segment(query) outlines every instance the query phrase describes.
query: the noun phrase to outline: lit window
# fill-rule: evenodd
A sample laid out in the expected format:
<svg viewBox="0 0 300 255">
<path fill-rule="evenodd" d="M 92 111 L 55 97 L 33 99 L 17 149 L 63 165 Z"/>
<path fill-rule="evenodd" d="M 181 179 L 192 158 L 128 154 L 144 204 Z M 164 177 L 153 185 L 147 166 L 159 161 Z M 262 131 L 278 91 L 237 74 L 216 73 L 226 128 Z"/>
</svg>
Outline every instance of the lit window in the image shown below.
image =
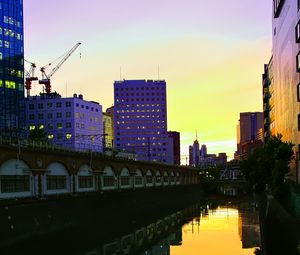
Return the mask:
<svg viewBox="0 0 300 255">
<path fill-rule="evenodd" d="M 66 139 L 68 139 L 68 140 L 72 138 L 72 134 L 68 134 L 70 133 L 66 134 Z"/>
<path fill-rule="evenodd" d="M 8 41 L 4 41 L 4 47 L 6 48 L 10 48 L 10 42 Z"/>
<path fill-rule="evenodd" d="M 49 140 L 51 140 L 55 137 L 54 136 L 53 134 L 49 134 L 48 137 Z"/>
<path fill-rule="evenodd" d="M 39 129 L 42 130 L 44 129 L 44 125 L 39 125 Z"/>
<path fill-rule="evenodd" d="M 62 129 L 62 123 L 57 123 L 57 129 Z"/>
<path fill-rule="evenodd" d="M 30 125 L 29 130 L 35 130 L 36 126 L 35 128 L 35 125 Z"/>
</svg>

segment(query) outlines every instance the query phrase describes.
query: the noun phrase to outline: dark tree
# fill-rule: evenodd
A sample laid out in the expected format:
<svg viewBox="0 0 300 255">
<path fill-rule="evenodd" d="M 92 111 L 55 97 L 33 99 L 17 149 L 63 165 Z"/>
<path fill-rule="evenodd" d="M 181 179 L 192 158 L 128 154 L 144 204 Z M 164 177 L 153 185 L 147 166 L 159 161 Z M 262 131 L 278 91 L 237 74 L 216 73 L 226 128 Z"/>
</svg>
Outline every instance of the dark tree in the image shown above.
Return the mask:
<svg viewBox="0 0 300 255">
<path fill-rule="evenodd" d="M 264 146 L 255 150 L 253 154 L 249 156 L 248 160 L 243 161 L 241 165 L 242 170 L 247 180 L 254 186 L 257 191 L 264 191 L 267 184 L 270 189 L 276 198 L 281 198 L 286 195 L 288 189 L 284 181 L 285 176 L 289 171 L 289 165 L 293 157 L 293 144 L 289 142 L 283 142 L 281 134 L 270 138 Z"/>
</svg>

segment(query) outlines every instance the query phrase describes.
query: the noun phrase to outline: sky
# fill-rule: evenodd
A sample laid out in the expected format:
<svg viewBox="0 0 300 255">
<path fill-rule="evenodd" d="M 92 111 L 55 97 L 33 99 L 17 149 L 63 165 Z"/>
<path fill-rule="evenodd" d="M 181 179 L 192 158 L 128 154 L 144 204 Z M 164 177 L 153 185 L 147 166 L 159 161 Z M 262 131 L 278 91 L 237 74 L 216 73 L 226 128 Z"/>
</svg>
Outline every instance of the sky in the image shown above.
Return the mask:
<svg viewBox="0 0 300 255">
<path fill-rule="evenodd" d="M 76 51 L 52 78 L 52 89 L 64 96 L 71 96 L 75 93 L 82 93 L 85 99 L 100 102 L 105 109 L 113 104 L 113 81 L 121 79 L 165 79 L 167 83 L 168 123 L 168 130 L 181 132 L 181 152 L 183 162 L 188 154 L 188 147 L 195 139 L 197 129 L 199 143 L 208 145 L 208 153 L 226 152 L 232 159 L 236 146 L 236 128 L 240 112 L 262 111 L 262 100 L 261 77 L 263 70 L 263 64 L 268 62 L 271 56 L 271 0 L 148 0 L 88 0 L 84 1 L 64 0 L 39 1 L 33 0 L 25 0 L 24 5 L 25 45 L 25 58 L 35 63 L 40 67 L 49 63 L 73 47 L 79 41 L 83 45 Z M 38 85 L 33 85 L 33 93 L 39 93 L 43 89 Z"/>
</svg>

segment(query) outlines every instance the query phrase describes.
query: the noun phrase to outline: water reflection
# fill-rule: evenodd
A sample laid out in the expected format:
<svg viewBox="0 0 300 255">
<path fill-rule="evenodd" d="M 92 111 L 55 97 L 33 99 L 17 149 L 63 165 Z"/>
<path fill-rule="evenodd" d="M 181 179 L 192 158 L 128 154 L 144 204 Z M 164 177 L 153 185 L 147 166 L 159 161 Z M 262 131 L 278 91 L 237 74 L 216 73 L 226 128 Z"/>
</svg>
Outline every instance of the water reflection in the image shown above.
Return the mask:
<svg viewBox="0 0 300 255">
<path fill-rule="evenodd" d="M 254 254 L 255 248 L 260 246 L 260 234 L 258 208 L 255 203 L 250 203 L 234 204 L 229 202 L 225 204 L 215 204 L 195 205 L 185 210 L 175 213 L 139 229 L 132 233 L 123 236 L 103 245 L 98 249 L 86 254 L 99 254 L 104 255 L 121 254 L 160 255 L 186 255 L 200 254 L 205 255 L 219 254 L 226 255 L 243 255 Z"/>
</svg>

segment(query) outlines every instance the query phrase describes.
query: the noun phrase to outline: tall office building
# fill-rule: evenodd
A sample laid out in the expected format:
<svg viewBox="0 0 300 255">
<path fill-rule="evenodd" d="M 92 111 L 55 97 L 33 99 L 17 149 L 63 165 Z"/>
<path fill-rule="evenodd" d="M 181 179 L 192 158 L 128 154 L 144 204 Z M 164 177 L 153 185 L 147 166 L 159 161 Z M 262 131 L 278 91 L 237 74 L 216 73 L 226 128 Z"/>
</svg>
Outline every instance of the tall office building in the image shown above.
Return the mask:
<svg viewBox="0 0 300 255">
<path fill-rule="evenodd" d="M 0 136 L 16 137 L 21 135 L 25 125 L 25 113 L 24 90 L 24 53 L 23 30 L 23 0 L 0 0 Z"/>
<path fill-rule="evenodd" d="M 122 81 L 115 81 L 114 86 L 114 130 L 115 140 L 114 144 L 116 149 L 135 152 L 138 156 L 138 160 L 151 160 L 167 163 L 167 115 L 166 92 L 166 82 L 161 80 L 157 81 L 147 80 L 124 80 Z"/>
<path fill-rule="evenodd" d="M 240 113 L 240 118 L 239 123 L 237 127 L 237 147 L 236 158 L 239 159 L 243 158 L 243 159 L 247 158 L 249 154 L 251 154 L 253 150 L 262 144 L 262 140 L 263 120 L 263 113 L 261 112 L 246 112 L 244 113 Z M 262 137 L 259 140 L 258 137 Z"/>
<path fill-rule="evenodd" d="M 180 133 L 175 131 L 168 131 L 168 137 L 171 138 L 172 138 L 173 148 L 172 152 L 171 152 L 173 155 L 173 164 L 178 165 L 180 165 Z"/>
<path fill-rule="evenodd" d="M 272 73 L 273 77 L 271 84 L 273 90 L 272 97 L 273 104 L 272 107 L 272 113 L 274 117 L 274 126 L 271 132 L 273 134 L 283 134 L 283 141 L 290 141 L 295 145 L 294 150 L 299 152 L 300 146 L 300 80 L 299 76 L 300 70 L 300 21 L 299 17 L 300 4 L 300 0 L 273 0 L 273 17 L 272 21 L 273 47 L 273 69 Z M 292 165 L 293 172 L 296 180 L 296 165 L 300 166 L 299 162 L 294 161 Z"/>
</svg>

